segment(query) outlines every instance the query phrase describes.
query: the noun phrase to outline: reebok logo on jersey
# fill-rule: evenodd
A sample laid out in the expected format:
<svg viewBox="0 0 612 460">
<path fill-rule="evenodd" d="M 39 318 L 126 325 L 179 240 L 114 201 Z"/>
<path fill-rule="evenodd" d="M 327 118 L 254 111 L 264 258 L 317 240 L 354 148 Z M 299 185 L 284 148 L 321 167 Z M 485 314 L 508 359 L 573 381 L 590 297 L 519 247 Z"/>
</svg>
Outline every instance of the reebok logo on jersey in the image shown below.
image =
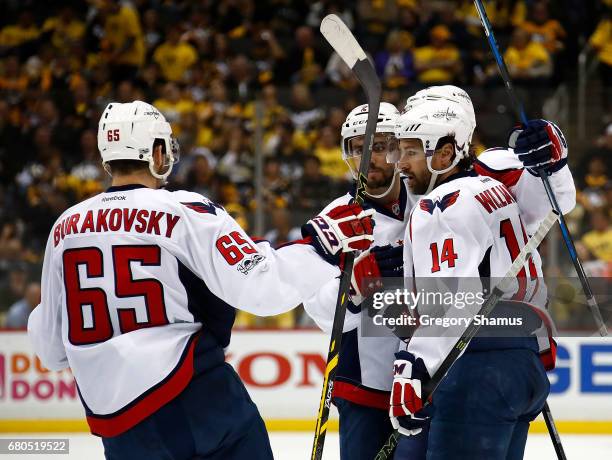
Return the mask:
<svg viewBox="0 0 612 460">
<path fill-rule="evenodd" d="M 111 196 L 102 198 L 101 202 L 117 201 L 121 201 L 126 200 L 126 196 L 122 195 L 118 195 L 120 196 Z"/>
<path fill-rule="evenodd" d="M 89 210 L 83 217 L 78 213 L 68 216 L 54 227 L 54 247 L 68 235 L 73 234 L 112 232 L 120 231 L 125 232 L 135 231 L 133 232 L 160 235 L 171 238 L 173 231 L 181 216 L 176 216 L 166 212 L 142 209 L 116 208 L 110 209 Z"/>
<path fill-rule="evenodd" d="M 216 209 L 223 209 L 223 207 L 211 201 L 204 201 L 202 202 L 180 202 L 185 206 L 199 213 L 206 214 L 212 214 L 216 215 Z"/>
<path fill-rule="evenodd" d="M 496 210 L 504 207 L 512 203 L 516 202 L 508 190 L 504 185 L 496 185 L 488 189 L 475 195 L 474 197 L 485 209 L 489 214 Z"/>
<path fill-rule="evenodd" d="M 432 215 L 436 207 L 437 207 L 443 212 L 457 201 L 460 191 L 458 190 L 445 195 L 441 199 L 437 199 L 434 201 L 430 199 L 422 199 L 419 203 L 420 208 Z"/>
</svg>

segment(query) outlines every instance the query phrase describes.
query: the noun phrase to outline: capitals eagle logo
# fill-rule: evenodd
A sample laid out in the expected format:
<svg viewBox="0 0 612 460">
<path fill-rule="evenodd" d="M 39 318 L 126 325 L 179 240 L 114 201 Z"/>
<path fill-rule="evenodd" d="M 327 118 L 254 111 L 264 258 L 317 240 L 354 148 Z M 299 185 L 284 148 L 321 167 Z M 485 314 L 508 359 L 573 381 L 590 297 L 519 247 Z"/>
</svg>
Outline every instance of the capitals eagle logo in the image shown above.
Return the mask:
<svg viewBox="0 0 612 460">
<path fill-rule="evenodd" d="M 433 215 L 435 208 L 438 207 L 442 212 L 456 202 L 459 196 L 459 190 L 458 190 L 445 195 L 441 198 L 434 201 L 430 199 L 421 199 L 419 203 L 420 209 L 421 209 Z"/>
</svg>

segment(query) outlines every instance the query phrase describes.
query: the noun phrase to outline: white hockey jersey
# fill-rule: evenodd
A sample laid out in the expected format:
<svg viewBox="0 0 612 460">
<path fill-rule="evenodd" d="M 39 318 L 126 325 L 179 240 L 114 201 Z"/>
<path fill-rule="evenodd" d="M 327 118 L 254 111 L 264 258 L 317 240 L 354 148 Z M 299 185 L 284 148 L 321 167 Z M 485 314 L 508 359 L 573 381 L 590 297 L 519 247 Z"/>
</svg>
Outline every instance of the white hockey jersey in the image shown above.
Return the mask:
<svg viewBox="0 0 612 460">
<path fill-rule="evenodd" d="M 334 387 L 334 394 L 355 403 L 388 410 L 388 395 L 392 382 L 391 374 L 395 353 L 402 342 L 394 336 L 386 337 L 362 337 L 360 329 L 360 313 L 350 303 L 346 315 L 337 381 Z M 535 230 L 551 208 L 540 179 L 526 171 L 512 150 L 497 148 L 485 151 L 479 156 L 474 165 L 475 170 L 481 175 L 495 178 L 507 186 L 518 206 L 527 234 Z M 367 200 L 367 204 L 377 209 L 374 232 L 374 245 L 381 246 L 404 241 L 409 214 L 420 196 L 412 195 L 404 184 L 401 192 L 398 213 L 391 213 Z M 318 292 L 304 303 L 305 310 L 321 329 L 327 332 L 331 331 L 339 283 L 338 279 L 330 281 Z M 574 208 L 576 193 L 570 169 L 567 165 L 550 176 L 551 185 L 561 208 L 565 214 Z M 331 202 L 325 209 L 350 202 L 351 195 L 347 194 Z"/>
<path fill-rule="evenodd" d="M 395 353 L 398 349 L 401 340 L 391 334 L 387 337 L 369 337 L 361 335 L 361 311 L 349 302 L 344 325 L 344 334 L 341 345 L 340 358 L 333 395 L 367 406 L 384 409 L 388 408 L 388 392 L 391 386 L 391 371 Z M 366 205 L 376 208 L 374 235 L 374 245 L 381 246 L 388 244 L 396 246 L 403 243 L 408 216 L 417 198 L 409 193 L 406 186 L 402 183 L 399 200 L 388 207 L 381 206 L 366 199 Z M 339 286 L 339 279 L 334 279 L 325 284 L 317 293 L 304 302 L 304 309 L 323 331 L 330 332 L 333 325 L 333 319 Z M 340 205 L 349 203 L 353 196 L 348 193 L 336 199 L 325 208 L 322 213 Z"/>
<path fill-rule="evenodd" d="M 505 185 L 490 177 L 479 176 L 474 173 L 462 172 L 449 177 L 429 194 L 421 198 L 411 213 L 404 245 L 404 272 L 406 279 L 413 281 L 408 288 L 419 292 L 425 278 L 459 278 L 457 292 L 462 292 L 462 282 L 471 284 L 468 289 L 473 292 L 474 280 L 484 277 L 502 279 L 528 238 L 516 201 Z M 550 319 L 545 311 L 546 299 L 545 285 L 541 281 L 542 276 L 540 255 L 535 251 L 519 273 L 506 299 L 521 302 L 519 308 L 524 308 L 535 317 L 538 323 L 536 329 L 530 329 L 538 340 L 541 353 L 554 353 L 548 339 L 551 332 Z M 425 321 L 414 333 L 407 347 L 408 351 L 423 359 L 431 376 L 434 373 L 467 326 L 452 327 L 430 324 Z M 453 305 L 446 310 L 445 318 L 466 318 L 478 312 L 481 303 L 472 302 L 459 308 Z M 423 321 L 428 310 L 419 306 L 418 313 Z"/>
<path fill-rule="evenodd" d="M 275 251 L 267 242 L 255 244 L 223 209 L 200 195 L 186 191 L 171 192 L 134 186 L 114 187 L 67 210 L 56 222 L 48 240 L 43 267 L 41 304 L 30 315 L 28 326 L 29 337 L 44 366 L 53 370 L 70 367 L 75 377 L 92 433 L 104 436 L 114 436 L 127 430 L 181 393 L 194 375 L 224 362 L 223 348 L 228 346 L 236 308 L 261 316 L 278 314 L 289 310 L 314 294 L 323 285 L 339 275 L 339 269 L 326 263 L 310 245 L 294 244 Z"/>
<path fill-rule="evenodd" d="M 479 175 L 492 177 L 505 185 L 514 197 L 517 203 L 528 234 L 533 234 L 551 209 L 542 180 L 525 169 L 512 149 L 493 148 L 482 152 L 474 162 L 474 169 Z M 571 172 L 565 160 L 564 165 L 548 178 L 562 212 L 566 214 L 575 208 L 576 200 L 576 190 Z"/>
</svg>

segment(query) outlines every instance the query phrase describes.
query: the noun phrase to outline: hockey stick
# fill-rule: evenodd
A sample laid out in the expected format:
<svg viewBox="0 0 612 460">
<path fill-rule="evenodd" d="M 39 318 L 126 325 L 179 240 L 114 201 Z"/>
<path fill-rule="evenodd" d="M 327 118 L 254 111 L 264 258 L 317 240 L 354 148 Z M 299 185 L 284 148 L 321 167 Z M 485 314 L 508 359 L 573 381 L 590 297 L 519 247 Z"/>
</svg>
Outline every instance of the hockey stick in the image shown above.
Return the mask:
<svg viewBox="0 0 612 460">
<path fill-rule="evenodd" d="M 540 168 L 538 173 L 542 181 L 552 208 L 557 212 L 559 224 L 564 241 L 584 291 L 587 302 L 598 328 L 600 336 L 607 336 L 608 332 L 600 311 L 599 307 L 593 294 L 590 284 L 577 254 L 573 239 L 568 228 L 553 190 L 552 191 L 547 172 Z M 516 94 L 504 60 L 500 52 L 489 20 L 485 9 L 482 0 L 474 0 L 475 5 L 479 15 L 492 52 L 507 90 L 516 112 L 524 126 L 528 121 L 523 107 Z"/>
<path fill-rule="evenodd" d="M 555 195 L 551 187 L 547 173 L 543 168 L 537 172 L 542 181 L 552 207 L 557 213 L 561 233 L 581 284 L 589 307 L 594 318 L 601 336 L 607 336 L 608 332 L 584 269 L 578 257 L 574 243 Z M 473 0 L 479 15 L 495 60 L 515 110 L 524 126 L 528 121 L 524 109 L 516 94 L 504 60 L 499 50 L 487 13 L 481 0 Z M 542 412 L 547 427 L 556 453 L 559 460 L 565 460 L 566 456 L 551 412 L 547 402 L 546 402 Z"/>
<path fill-rule="evenodd" d="M 518 273 L 524 266 L 531 253 L 536 249 L 557 220 L 557 212 L 552 209 L 540 224 L 536 232 L 526 243 L 517 256 L 502 280 L 496 285 L 475 316 L 488 317 L 505 292 L 510 288 Z M 432 377 L 423 388 L 422 398 L 424 405 L 428 405 L 431 397 L 452 366 L 467 347 L 471 339 L 476 335 L 482 324 L 472 321 L 463 334 L 457 341 Z M 392 458 L 392 453 L 398 441 L 398 432 L 394 431 L 377 455 L 374 460 L 386 460 Z M 564 456 L 558 458 L 565 460 Z M 560 441 L 559 446 L 562 452 Z M 557 450 L 557 444 L 554 449 Z"/>
<path fill-rule="evenodd" d="M 366 95 L 368 106 L 368 115 L 362 153 L 356 187 L 355 202 L 362 204 L 365 197 L 365 190 L 370 162 L 372 145 L 377 122 L 380 102 L 381 86 L 375 70 L 365 53 L 348 28 L 338 16 L 331 14 L 322 19 L 320 28 L 321 33 L 350 69 L 359 81 Z M 322 456 L 328 421 L 332 394 L 337 369 L 344 322 L 347 305 L 349 298 L 348 294 L 355 253 L 347 253 L 341 276 L 332 329 L 315 432 L 311 455 L 311 460 L 320 460 Z"/>
</svg>

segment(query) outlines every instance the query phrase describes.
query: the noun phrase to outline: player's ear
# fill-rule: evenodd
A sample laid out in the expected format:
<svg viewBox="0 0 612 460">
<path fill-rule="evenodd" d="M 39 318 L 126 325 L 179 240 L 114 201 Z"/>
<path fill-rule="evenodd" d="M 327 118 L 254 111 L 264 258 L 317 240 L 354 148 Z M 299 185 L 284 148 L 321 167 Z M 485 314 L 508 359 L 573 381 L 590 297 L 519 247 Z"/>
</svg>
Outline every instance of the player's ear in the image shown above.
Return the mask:
<svg viewBox="0 0 612 460">
<path fill-rule="evenodd" d="M 163 164 L 163 149 L 161 144 L 158 144 L 154 146 L 153 150 L 153 154 L 154 164 L 158 170 Z"/>
<path fill-rule="evenodd" d="M 442 163 L 443 168 L 448 167 L 452 162 L 455 151 L 454 150 L 454 146 L 450 143 L 445 143 L 439 151 L 440 159 Z"/>
</svg>

